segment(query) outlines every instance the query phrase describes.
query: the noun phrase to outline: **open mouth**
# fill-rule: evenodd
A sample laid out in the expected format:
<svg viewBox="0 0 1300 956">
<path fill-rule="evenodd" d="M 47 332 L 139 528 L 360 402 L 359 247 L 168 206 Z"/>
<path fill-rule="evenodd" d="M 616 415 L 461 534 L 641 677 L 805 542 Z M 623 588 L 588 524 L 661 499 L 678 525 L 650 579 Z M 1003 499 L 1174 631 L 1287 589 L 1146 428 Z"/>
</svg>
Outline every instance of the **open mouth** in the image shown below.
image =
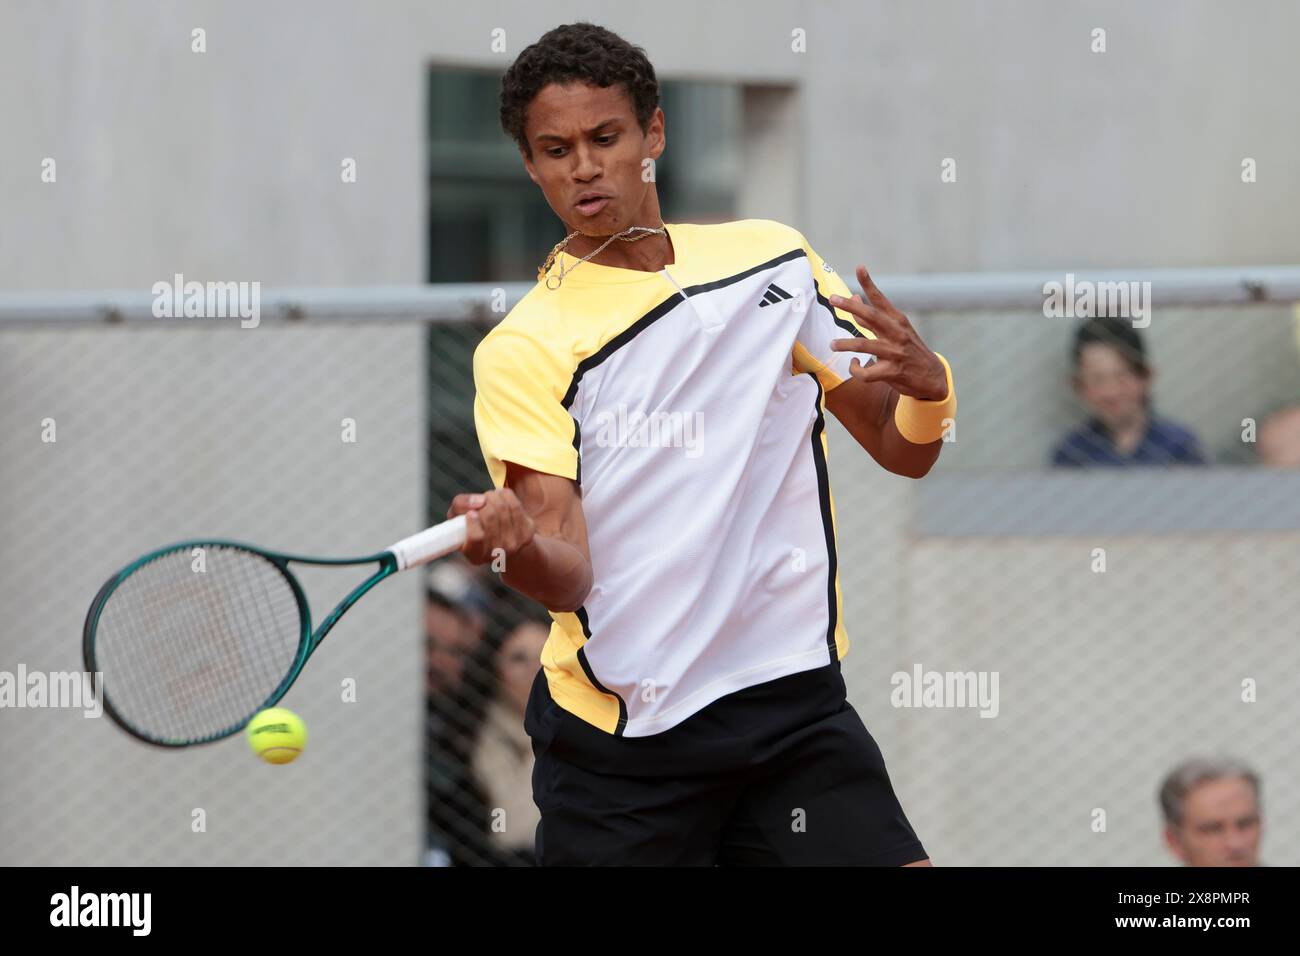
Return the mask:
<svg viewBox="0 0 1300 956">
<path fill-rule="evenodd" d="M 609 201 L 608 197 L 594 197 L 576 203 L 575 207 L 583 216 L 591 216 L 596 214 L 605 208 Z"/>
</svg>

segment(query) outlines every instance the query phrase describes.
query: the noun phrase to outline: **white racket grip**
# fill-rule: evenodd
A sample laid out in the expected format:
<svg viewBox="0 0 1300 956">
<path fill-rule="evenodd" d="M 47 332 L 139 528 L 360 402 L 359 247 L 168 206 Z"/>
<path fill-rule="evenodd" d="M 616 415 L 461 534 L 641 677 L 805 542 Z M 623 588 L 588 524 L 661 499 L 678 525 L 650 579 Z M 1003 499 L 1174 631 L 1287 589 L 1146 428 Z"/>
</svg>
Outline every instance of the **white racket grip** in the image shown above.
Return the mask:
<svg viewBox="0 0 1300 956">
<path fill-rule="evenodd" d="M 386 549 L 395 555 L 399 571 L 420 565 L 444 556 L 461 548 L 466 540 L 466 517 L 461 515 L 403 539 Z"/>
</svg>

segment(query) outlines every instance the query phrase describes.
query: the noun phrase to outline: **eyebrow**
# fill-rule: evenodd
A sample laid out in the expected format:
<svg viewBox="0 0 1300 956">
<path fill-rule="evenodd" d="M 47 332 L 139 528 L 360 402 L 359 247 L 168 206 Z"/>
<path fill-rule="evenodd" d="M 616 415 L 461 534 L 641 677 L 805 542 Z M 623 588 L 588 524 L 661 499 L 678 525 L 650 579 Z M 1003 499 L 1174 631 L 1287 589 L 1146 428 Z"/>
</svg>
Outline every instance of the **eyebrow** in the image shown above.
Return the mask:
<svg viewBox="0 0 1300 956">
<path fill-rule="evenodd" d="M 583 132 L 587 135 L 593 135 L 608 126 L 619 123 L 619 118 L 610 118 Z M 564 138 L 558 135 L 549 133 L 544 133 L 534 137 L 538 143 L 545 141 L 568 142 Z"/>
</svg>

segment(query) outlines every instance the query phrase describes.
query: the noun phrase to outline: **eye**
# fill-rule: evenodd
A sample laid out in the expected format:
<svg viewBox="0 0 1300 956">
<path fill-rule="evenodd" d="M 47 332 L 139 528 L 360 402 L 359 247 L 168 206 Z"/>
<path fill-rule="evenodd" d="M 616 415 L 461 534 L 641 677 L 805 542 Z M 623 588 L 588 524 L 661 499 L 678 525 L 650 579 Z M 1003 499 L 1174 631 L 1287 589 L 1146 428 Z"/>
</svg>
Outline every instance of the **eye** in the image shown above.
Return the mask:
<svg viewBox="0 0 1300 956">
<path fill-rule="evenodd" d="M 559 158 L 563 154 L 564 147 L 554 147 L 547 150 L 547 154 L 555 158 Z"/>
</svg>

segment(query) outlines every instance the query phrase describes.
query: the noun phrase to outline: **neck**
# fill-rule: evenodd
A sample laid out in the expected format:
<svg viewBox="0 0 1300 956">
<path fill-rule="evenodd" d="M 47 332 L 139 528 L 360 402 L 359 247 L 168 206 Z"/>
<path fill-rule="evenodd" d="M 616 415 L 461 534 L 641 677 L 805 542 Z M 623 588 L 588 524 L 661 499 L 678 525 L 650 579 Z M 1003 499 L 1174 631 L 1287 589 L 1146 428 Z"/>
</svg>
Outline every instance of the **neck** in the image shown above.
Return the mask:
<svg viewBox="0 0 1300 956">
<path fill-rule="evenodd" d="M 1126 451 L 1130 451 L 1138 444 L 1145 433 L 1147 425 L 1147 414 L 1143 411 L 1126 421 L 1110 429 L 1112 440 L 1119 449 Z"/>
<path fill-rule="evenodd" d="M 631 217 L 628 222 L 607 227 L 609 232 L 594 233 L 601 226 L 586 226 L 592 234 L 581 232 L 570 240 L 564 251 L 575 259 L 580 259 L 604 245 L 604 249 L 586 261 L 599 265 L 639 271 L 656 272 L 674 262 L 674 250 L 666 230 L 662 235 L 650 234 L 637 230 L 607 243 L 610 237 L 634 226 L 644 227 L 648 229 L 663 228 L 662 217 L 656 205 Z M 568 225 L 570 231 L 583 227 Z"/>
</svg>

